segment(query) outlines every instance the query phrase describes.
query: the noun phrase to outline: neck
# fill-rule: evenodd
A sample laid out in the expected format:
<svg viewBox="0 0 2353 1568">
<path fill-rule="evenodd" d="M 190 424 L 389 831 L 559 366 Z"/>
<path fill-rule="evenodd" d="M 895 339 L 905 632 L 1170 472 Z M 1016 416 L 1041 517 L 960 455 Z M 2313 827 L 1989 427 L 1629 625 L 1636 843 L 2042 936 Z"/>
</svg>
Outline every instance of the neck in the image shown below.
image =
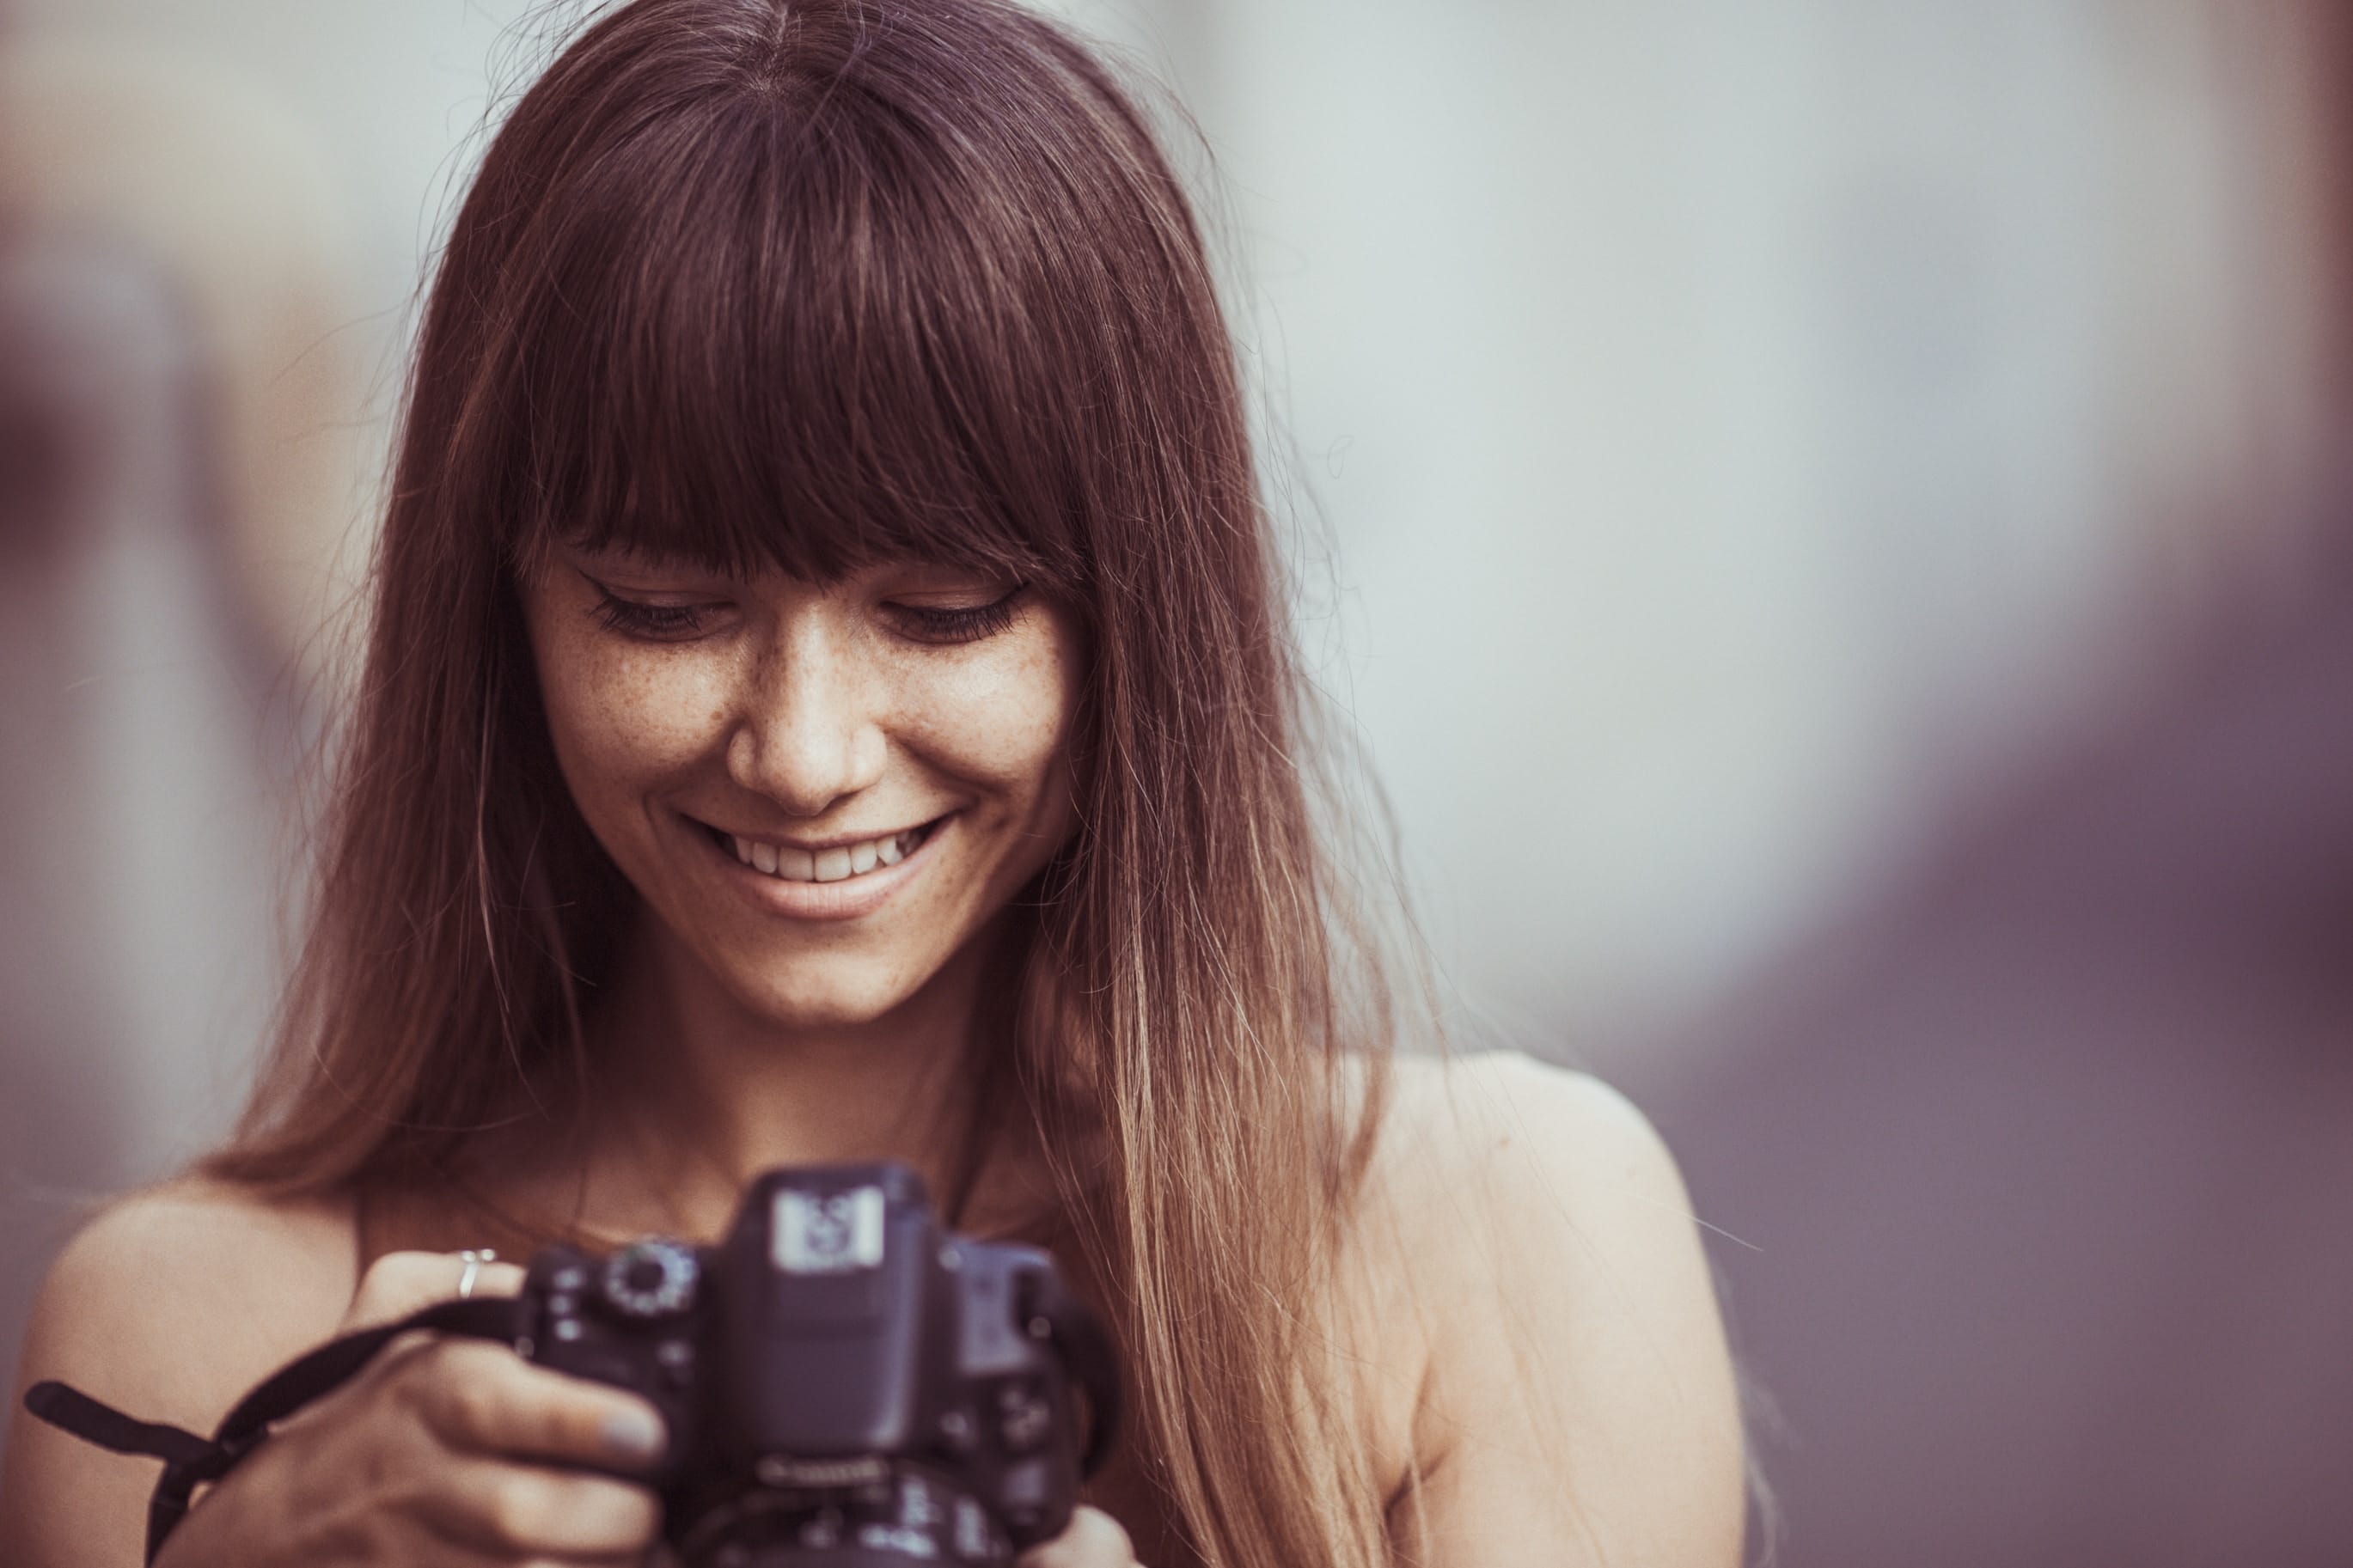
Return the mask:
<svg viewBox="0 0 2353 1568">
<path fill-rule="evenodd" d="M 916 1170 L 943 1205 L 961 1184 L 980 1090 L 972 1048 L 987 943 L 973 942 L 911 998 L 881 1018 L 851 1025 L 792 1029 L 751 1013 L 703 973 L 692 959 L 658 937 L 639 945 L 596 1022 L 599 1069 L 586 1200 L 588 1216 L 601 1227 L 664 1229 L 708 1237 L 723 1229 L 744 1188 L 757 1173 L 777 1165 L 897 1160 Z"/>
</svg>

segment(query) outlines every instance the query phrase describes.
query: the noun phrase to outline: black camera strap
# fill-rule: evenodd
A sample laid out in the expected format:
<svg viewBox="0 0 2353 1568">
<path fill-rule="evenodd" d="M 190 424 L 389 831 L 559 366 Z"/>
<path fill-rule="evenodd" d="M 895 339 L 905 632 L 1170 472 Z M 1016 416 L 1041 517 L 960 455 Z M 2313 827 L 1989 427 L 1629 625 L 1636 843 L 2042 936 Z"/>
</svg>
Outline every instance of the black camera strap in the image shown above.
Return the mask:
<svg viewBox="0 0 2353 1568">
<path fill-rule="evenodd" d="M 439 1302 L 396 1322 L 346 1335 L 311 1351 L 255 1386 L 223 1419 L 209 1439 L 171 1425 L 141 1421 L 58 1381 L 40 1381 L 26 1392 L 25 1406 L 35 1417 L 111 1451 L 161 1458 L 165 1462 L 149 1507 L 146 1560 L 152 1563 L 167 1537 L 186 1512 L 195 1487 L 220 1479 L 268 1436 L 270 1426 L 351 1379 L 394 1338 L 417 1330 L 512 1342 L 517 1330 L 517 1304 L 512 1298 L 483 1297 Z"/>
</svg>

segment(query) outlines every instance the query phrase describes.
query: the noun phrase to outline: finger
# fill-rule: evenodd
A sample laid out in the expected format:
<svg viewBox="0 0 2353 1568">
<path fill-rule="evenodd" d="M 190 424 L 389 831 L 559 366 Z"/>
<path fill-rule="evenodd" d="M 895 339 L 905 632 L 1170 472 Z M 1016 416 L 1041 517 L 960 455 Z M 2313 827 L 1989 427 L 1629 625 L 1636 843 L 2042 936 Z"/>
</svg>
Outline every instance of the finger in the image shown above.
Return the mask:
<svg viewBox="0 0 2353 1568">
<path fill-rule="evenodd" d="M 343 1332 L 398 1321 L 424 1308 L 457 1296 L 467 1267 L 457 1255 L 423 1252 L 392 1252 L 377 1258 L 364 1273 L 341 1328 Z M 478 1265 L 471 1295 L 514 1295 L 522 1289 L 523 1269 L 512 1263 L 489 1262 Z"/>
<path fill-rule="evenodd" d="M 463 1452 L 633 1471 L 649 1468 L 667 1450 L 667 1435 L 655 1407 L 641 1398 L 595 1382 L 530 1364 L 508 1348 L 481 1342 L 440 1340 L 420 1349 L 396 1373 L 425 1425 L 448 1447 Z"/>
<path fill-rule="evenodd" d="M 522 1292 L 526 1270 L 517 1263 L 499 1261 L 484 1253 L 471 1264 L 471 1278 L 470 1282 L 468 1260 L 461 1255 L 449 1255 L 447 1260 L 452 1273 L 444 1299 L 498 1296 L 510 1298 Z"/>
<path fill-rule="evenodd" d="M 1137 1568 L 1129 1534 L 1110 1516 L 1094 1508 L 1083 1507 L 1077 1510 L 1063 1534 L 1021 1556 L 1016 1568 Z"/>
<path fill-rule="evenodd" d="M 642 1562 L 659 1531 L 660 1505 L 649 1489 L 611 1478 L 533 1466 L 477 1460 L 453 1461 L 432 1491 L 430 1523 L 435 1531 L 456 1542 L 505 1561 L 548 1558 Z"/>
</svg>

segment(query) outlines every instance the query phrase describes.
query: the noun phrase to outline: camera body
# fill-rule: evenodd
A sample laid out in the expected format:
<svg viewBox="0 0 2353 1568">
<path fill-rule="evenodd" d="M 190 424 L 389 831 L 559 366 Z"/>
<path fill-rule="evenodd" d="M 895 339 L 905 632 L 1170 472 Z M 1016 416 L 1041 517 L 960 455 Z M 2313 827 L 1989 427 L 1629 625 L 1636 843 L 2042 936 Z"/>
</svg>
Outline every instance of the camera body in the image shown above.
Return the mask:
<svg viewBox="0 0 2353 1568">
<path fill-rule="evenodd" d="M 1106 1451 L 1120 1397 L 1107 1342 L 1095 1321 L 1061 1288 L 1050 1257 L 1037 1248 L 970 1240 L 939 1229 L 919 1178 L 902 1165 L 881 1163 L 772 1171 L 752 1184 L 729 1235 L 709 1249 L 648 1238 L 602 1257 L 558 1246 L 533 1258 L 519 1305 L 517 1349 L 535 1363 L 638 1393 L 661 1410 L 672 1439 L 661 1475 L 669 1536 L 688 1568 L 878 1568 L 913 1562 L 997 1566 L 1067 1527 L 1082 1478 Z M 1091 1428 L 1083 1453 L 1074 1394 L 1084 1391 Z"/>
</svg>

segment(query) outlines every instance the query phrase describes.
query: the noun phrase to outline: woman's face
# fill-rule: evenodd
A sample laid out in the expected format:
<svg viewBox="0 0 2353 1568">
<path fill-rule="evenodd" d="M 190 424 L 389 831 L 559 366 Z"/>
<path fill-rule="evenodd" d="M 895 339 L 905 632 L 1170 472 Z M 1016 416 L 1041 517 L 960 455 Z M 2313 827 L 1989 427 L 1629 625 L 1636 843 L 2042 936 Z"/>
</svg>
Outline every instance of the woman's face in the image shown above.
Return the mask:
<svg viewBox="0 0 2353 1568">
<path fill-rule="evenodd" d="M 659 933 L 754 1015 L 785 1027 L 839 1026 L 875 1020 L 911 996 L 979 931 L 1064 841 L 1072 821 L 1066 746 L 1081 679 L 1079 637 L 1068 614 L 1018 584 L 936 567 L 873 567 L 824 588 L 774 573 L 740 582 L 689 567 L 555 547 L 522 591 L 555 755 L 586 821 L 666 929 Z"/>
</svg>

